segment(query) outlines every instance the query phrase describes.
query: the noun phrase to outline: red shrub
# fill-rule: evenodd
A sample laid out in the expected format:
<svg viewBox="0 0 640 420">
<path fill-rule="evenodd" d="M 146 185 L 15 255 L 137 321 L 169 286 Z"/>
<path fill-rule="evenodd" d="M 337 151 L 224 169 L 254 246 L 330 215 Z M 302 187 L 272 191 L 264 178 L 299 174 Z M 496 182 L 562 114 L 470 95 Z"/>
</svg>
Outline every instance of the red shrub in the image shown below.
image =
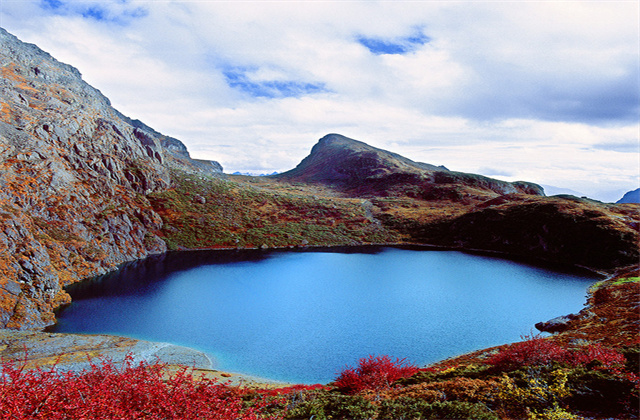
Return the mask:
<svg viewBox="0 0 640 420">
<path fill-rule="evenodd" d="M 110 362 L 104 362 L 80 373 L 61 373 L 54 370 L 26 370 L 11 363 L 4 363 L 0 372 L 0 410 L 5 418 L 26 419 L 184 419 L 257 419 L 260 403 L 249 409 L 244 407 L 240 393 L 230 387 L 211 380 L 194 378 L 184 369 L 168 379 L 164 377 L 164 366 L 143 364 L 134 366 L 129 357 L 120 369 Z"/>
<path fill-rule="evenodd" d="M 617 371 L 624 368 L 626 358 L 616 350 L 604 347 L 597 343 L 588 345 L 577 349 L 568 350 L 549 340 L 537 336 L 533 337 L 526 337 L 525 341 L 515 343 L 501 350 L 486 362 L 504 370 L 517 369 L 524 366 L 546 365 L 555 362 L 572 366 L 588 366 L 597 369 L 605 369 L 613 371 Z"/>
<path fill-rule="evenodd" d="M 550 341 L 537 336 L 530 337 L 526 337 L 525 341 L 515 343 L 503 349 L 488 359 L 487 363 L 504 370 L 511 370 L 526 366 L 545 365 L 556 361 L 560 362 L 569 360 L 569 352 L 562 347 Z"/>
<path fill-rule="evenodd" d="M 407 363 L 405 359 L 397 359 L 393 362 L 389 356 L 376 356 L 371 355 L 367 358 L 363 358 L 359 360 L 359 364 L 357 368 L 347 367 L 342 371 L 334 383 L 335 386 L 345 393 L 352 394 L 366 389 L 371 390 L 376 390 L 388 388 L 395 381 L 401 378 L 412 376 L 418 371 L 417 367 Z"/>
<path fill-rule="evenodd" d="M 591 365 L 595 368 L 601 369 L 616 370 L 624 367 L 626 360 L 625 356 L 617 351 L 616 350 L 604 347 L 598 343 L 594 344 L 591 344 L 573 352 L 572 353 L 572 364 L 576 366 L 579 365 Z"/>
</svg>

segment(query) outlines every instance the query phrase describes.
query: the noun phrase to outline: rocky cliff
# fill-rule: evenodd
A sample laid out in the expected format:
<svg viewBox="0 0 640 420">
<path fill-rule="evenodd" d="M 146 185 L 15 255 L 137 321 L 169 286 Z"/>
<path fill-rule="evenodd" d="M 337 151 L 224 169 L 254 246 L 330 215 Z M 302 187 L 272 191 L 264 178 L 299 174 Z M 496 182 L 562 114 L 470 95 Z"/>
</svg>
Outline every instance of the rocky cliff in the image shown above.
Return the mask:
<svg viewBox="0 0 640 420">
<path fill-rule="evenodd" d="M 57 61 L 34 45 L 23 43 L 4 30 L 0 29 L 0 188 L 0 327 L 38 328 L 54 323 L 53 309 L 70 299 L 61 286 L 112 269 L 122 262 L 166 251 L 166 244 L 153 233 L 162 226 L 162 220 L 149 206 L 146 194 L 164 190 L 171 185 L 170 170 L 176 168 L 192 172 L 221 173 L 218 163 L 197 162 L 191 159 L 184 145 L 177 140 L 160 134 L 138 121 L 129 119 L 112 108 L 107 98 L 83 81 L 77 69 Z"/>
</svg>

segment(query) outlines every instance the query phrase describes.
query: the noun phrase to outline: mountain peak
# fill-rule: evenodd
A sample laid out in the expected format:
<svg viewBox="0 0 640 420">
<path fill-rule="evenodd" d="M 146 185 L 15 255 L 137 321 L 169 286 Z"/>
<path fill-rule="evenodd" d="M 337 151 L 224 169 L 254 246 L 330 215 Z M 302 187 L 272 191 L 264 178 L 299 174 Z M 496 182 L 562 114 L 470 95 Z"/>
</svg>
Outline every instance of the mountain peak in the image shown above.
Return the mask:
<svg viewBox="0 0 640 420">
<path fill-rule="evenodd" d="M 339 134 L 331 133 L 321 138 L 313 147 L 309 156 L 302 160 L 296 168 L 275 176 L 283 180 L 326 184 L 356 195 L 366 195 L 411 194 L 429 200 L 448 199 L 459 200 L 463 197 L 483 197 L 514 193 L 523 193 L 544 196 L 542 188 L 534 184 L 522 182 L 511 183 L 481 176 L 450 171 L 445 167 L 414 161 L 395 153 L 374 147 L 360 141 L 349 138 Z"/>
<path fill-rule="evenodd" d="M 345 184 L 362 181 L 368 179 L 378 179 L 392 173 L 421 174 L 425 172 L 442 171 L 447 171 L 446 168 L 413 161 L 397 154 L 371 146 L 363 142 L 338 134 L 332 133 L 321 138 L 312 149 L 310 154 L 295 168 L 277 176 L 281 178 L 307 182 L 316 182 Z"/>
</svg>

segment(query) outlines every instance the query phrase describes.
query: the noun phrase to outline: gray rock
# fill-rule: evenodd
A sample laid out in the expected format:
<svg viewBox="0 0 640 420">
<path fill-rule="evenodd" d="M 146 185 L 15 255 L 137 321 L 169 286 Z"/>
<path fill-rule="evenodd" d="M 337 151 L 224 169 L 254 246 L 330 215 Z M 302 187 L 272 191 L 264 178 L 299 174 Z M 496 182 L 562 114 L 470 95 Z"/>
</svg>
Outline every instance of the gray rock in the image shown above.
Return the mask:
<svg viewBox="0 0 640 420">
<path fill-rule="evenodd" d="M 574 320 L 578 319 L 580 315 L 574 314 L 568 314 L 570 315 L 561 316 L 557 317 L 545 322 L 540 322 L 535 324 L 536 329 L 543 332 L 555 333 L 564 331 L 569 328 L 569 324 Z"/>
</svg>

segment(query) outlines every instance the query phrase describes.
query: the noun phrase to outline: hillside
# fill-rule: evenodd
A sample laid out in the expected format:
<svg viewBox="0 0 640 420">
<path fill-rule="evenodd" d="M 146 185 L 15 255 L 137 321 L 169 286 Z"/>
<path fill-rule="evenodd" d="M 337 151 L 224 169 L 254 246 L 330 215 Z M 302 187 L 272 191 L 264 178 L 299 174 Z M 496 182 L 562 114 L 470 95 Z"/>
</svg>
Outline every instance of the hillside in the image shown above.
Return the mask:
<svg viewBox="0 0 640 420">
<path fill-rule="evenodd" d="M 305 183 L 322 186 L 343 197 L 357 197 L 370 200 L 369 214 L 384 227 L 401 235 L 406 242 L 438 245 L 453 248 L 489 251 L 541 260 L 573 264 L 605 271 L 637 263 L 639 257 L 637 244 L 640 218 L 636 207 L 610 204 L 564 195 L 545 198 L 542 187 L 532 183 L 522 182 L 511 183 L 473 174 L 454 172 L 440 166 L 418 163 L 394 153 L 372 147 L 365 143 L 336 134 L 330 134 L 319 140 L 310 153 L 295 169 L 272 177 L 282 183 Z"/>
</svg>

